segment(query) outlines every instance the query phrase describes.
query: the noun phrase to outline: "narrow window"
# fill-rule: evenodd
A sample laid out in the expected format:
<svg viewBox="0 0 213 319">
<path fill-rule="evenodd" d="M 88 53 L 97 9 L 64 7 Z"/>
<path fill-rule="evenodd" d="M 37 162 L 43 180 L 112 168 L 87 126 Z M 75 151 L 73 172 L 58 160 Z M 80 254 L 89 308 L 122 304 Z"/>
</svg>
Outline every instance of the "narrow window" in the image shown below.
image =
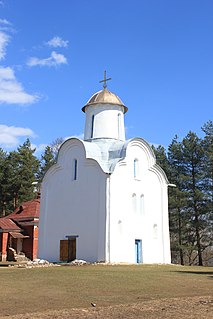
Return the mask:
<svg viewBox="0 0 213 319">
<path fill-rule="evenodd" d="M 143 215 L 144 215 L 144 196 L 145 195 L 141 194 L 140 199 L 140 214 Z"/>
<path fill-rule="evenodd" d="M 134 178 L 138 178 L 138 160 L 136 159 L 134 159 Z"/>
<path fill-rule="evenodd" d="M 120 134 L 121 120 L 121 115 L 122 114 L 118 113 L 118 124 L 117 122 L 118 126 L 118 139 L 120 139 Z"/>
<path fill-rule="evenodd" d="M 78 159 L 74 159 L 74 177 L 73 175 L 74 178 L 72 179 L 77 180 L 77 163 L 78 165 L 77 160 Z"/>
<path fill-rule="evenodd" d="M 92 115 L 91 129 L 91 138 L 93 138 L 94 124 L 94 115 Z"/>
<path fill-rule="evenodd" d="M 134 192 L 132 195 L 132 209 L 134 213 L 136 213 L 137 207 L 137 200 L 136 195 Z"/>
</svg>

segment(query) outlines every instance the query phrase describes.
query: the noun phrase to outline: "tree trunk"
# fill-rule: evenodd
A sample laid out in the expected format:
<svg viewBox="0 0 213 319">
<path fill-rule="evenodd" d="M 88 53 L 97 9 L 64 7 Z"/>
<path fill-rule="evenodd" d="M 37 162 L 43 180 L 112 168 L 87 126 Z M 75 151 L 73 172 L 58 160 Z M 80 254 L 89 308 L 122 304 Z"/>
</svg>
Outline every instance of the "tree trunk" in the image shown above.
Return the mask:
<svg viewBox="0 0 213 319">
<path fill-rule="evenodd" d="M 178 206 L 178 237 L 179 247 L 180 261 L 181 265 L 184 265 L 183 253 L 182 244 L 182 232 L 181 217 L 180 209 Z"/>
</svg>

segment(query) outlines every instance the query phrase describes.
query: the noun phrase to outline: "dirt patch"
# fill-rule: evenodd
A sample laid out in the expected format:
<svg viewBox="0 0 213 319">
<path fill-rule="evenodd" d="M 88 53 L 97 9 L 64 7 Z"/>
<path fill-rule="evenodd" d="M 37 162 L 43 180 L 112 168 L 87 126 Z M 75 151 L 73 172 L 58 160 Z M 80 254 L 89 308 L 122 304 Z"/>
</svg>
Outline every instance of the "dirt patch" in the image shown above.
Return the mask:
<svg viewBox="0 0 213 319">
<path fill-rule="evenodd" d="M 97 303 L 95 307 L 91 305 L 89 308 L 79 308 L 56 311 L 49 311 L 8 316 L 0 316 L 0 319 L 36 319 L 40 318 L 45 319 L 70 319 L 68 318 L 77 319 L 121 319 L 125 318 L 132 319 L 140 318 L 145 319 L 172 319 L 176 318 L 181 319 L 213 319 L 213 296 L 207 296 L 203 297 L 176 298 L 146 301 L 134 303 L 134 304 L 117 305 L 104 307 L 99 307 Z"/>
</svg>

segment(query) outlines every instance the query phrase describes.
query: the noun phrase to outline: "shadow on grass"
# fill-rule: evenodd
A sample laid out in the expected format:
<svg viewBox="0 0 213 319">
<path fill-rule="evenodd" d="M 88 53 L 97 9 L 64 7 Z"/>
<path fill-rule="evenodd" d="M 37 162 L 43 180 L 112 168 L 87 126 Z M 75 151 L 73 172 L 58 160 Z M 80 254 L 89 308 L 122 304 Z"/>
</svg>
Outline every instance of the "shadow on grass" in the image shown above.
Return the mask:
<svg viewBox="0 0 213 319">
<path fill-rule="evenodd" d="M 203 275 L 209 276 L 208 277 L 209 279 L 213 279 L 213 270 L 211 271 L 177 271 L 178 273 L 187 274 Z"/>
</svg>

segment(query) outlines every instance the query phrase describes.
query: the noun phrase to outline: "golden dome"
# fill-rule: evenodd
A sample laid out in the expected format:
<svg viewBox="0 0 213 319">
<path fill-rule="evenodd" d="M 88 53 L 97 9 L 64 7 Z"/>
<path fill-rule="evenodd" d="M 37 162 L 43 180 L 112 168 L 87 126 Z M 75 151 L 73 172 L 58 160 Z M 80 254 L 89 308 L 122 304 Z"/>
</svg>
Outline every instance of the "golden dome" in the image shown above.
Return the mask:
<svg viewBox="0 0 213 319">
<path fill-rule="evenodd" d="M 115 94 L 111 92 L 106 89 L 104 89 L 96 93 L 89 99 L 87 103 L 82 109 L 83 112 L 85 112 L 85 108 L 90 105 L 99 104 L 109 104 L 118 105 L 124 107 L 124 112 L 125 114 L 128 110 L 128 109 L 123 103 L 119 97 Z"/>
</svg>

